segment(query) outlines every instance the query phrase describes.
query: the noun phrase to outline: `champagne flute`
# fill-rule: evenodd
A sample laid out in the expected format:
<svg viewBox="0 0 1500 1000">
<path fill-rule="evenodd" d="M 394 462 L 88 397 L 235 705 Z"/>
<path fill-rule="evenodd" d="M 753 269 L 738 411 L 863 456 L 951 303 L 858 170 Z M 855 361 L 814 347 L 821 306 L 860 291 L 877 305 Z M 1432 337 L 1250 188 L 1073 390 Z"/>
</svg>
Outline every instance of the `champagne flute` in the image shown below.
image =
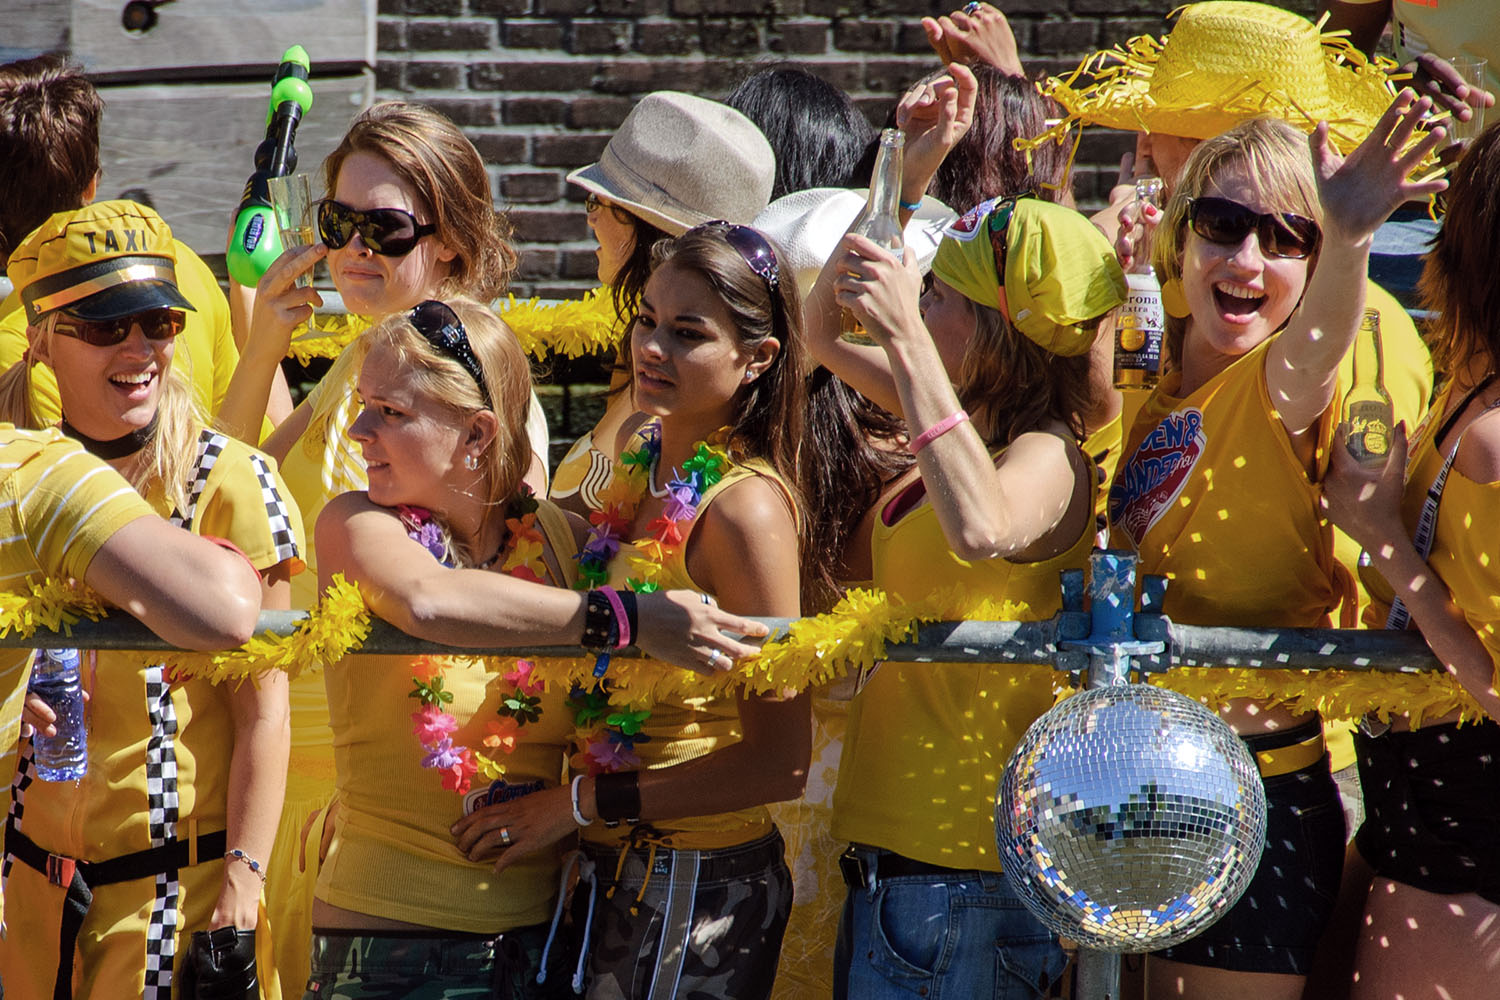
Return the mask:
<svg viewBox="0 0 1500 1000">
<path fill-rule="evenodd" d="M 312 245 L 317 239 L 314 202 L 311 195 L 312 181 L 310 174 L 301 173 L 268 179 L 268 188 L 284 251 L 295 247 Z M 297 276 L 295 283 L 297 287 L 306 287 L 312 284 L 312 268 Z M 307 333 L 315 332 L 314 316 L 309 316 L 307 323 Z"/>
</svg>

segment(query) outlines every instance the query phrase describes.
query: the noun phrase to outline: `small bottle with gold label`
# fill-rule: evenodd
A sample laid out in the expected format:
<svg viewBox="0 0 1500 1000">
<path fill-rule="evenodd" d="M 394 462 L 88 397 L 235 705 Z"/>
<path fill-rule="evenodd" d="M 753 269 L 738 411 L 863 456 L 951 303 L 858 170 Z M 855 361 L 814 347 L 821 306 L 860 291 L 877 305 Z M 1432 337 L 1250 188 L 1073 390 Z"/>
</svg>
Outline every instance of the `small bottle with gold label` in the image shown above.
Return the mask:
<svg viewBox="0 0 1500 1000">
<path fill-rule="evenodd" d="M 1154 388 L 1159 377 L 1165 318 L 1160 284 L 1150 263 L 1149 248 L 1142 242 L 1134 254 L 1135 264 L 1126 276 L 1127 297 L 1115 316 L 1114 384 L 1116 388 L 1147 390 Z M 1136 180 L 1136 218 L 1143 218 L 1146 205 L 1159 207 L 1163 181 L 1157 177 L 1143 177 Z"/>
<path fill-rule="evenodd" d="M 1393 404 L 1384 384 L 1383 359 L 1379 313 L 1373 309 L 1366 309 L 1354 349 L 1354 375 L 1353 384 L 1344 398 L 1343 418 L 1348 425 L 1346 448 L 1363 465 L 1381 465 L 1389 452 L 1394 420 Z M 1361 362 L 1373 352 L 1373 382 L 1368 379 L 1372 366 Z"/>
</svg>

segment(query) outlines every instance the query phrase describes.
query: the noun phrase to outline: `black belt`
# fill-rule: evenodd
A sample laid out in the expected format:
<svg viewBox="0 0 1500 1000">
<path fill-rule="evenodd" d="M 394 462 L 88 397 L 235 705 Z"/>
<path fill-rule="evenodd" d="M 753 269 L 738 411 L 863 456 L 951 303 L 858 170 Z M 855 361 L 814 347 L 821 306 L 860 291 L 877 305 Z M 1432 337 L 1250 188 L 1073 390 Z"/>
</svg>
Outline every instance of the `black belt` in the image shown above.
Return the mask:
<svg viewBox="0 0 1500 1000">
<path fill-rule="evenodd" d="M 163 845 L 98 862 L 86 862 L 47 852 L 6 821 L 4 851 L 45 876 L 51 884 L 66 889 L 60 928 L 58 969 L 53 994 L 54 1000 L 70 1000 L 76 942 L 83 921 L 91 906 L 94 888 L 144 878 L 187 867 L 194 856 L 201 861 L 220 860 L 227 850 L 227 831 L 199 835 L 196 842 L 175 838 Z"/>
<path fill-rule="evenodd" d="M 924 862 L 881 849 L 875 849 L 875 877 L 877 881 L 895 877 L 930 877 L 942 879 L 973 878 L 984 874 L 974 869 L 956 869 Z M 853 889 L 868 888 L 869 882 L 870 866 L 864 851 L 851 846 L 839 857 L 839 865 L 846 887 Z"/>
</svg>

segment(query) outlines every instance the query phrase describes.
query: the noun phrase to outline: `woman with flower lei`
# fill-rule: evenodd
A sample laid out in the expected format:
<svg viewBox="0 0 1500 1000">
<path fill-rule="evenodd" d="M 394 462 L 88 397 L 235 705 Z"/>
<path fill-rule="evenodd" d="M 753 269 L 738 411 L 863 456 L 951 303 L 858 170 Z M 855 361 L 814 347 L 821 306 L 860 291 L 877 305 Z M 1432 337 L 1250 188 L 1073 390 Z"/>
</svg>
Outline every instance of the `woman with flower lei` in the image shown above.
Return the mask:
<svg viewBox="0 0 1500 1000">
<path fill-rule="evenodd" d="M 490 807 L 456 825 L 459 847 L 475 860 L 497 858 L 496 869 L 506 873 L 578 831 L 596 879 L 577 983 L 586 959 L 592 978 L 591 994 L 768 997 L 790 904 L 790 880 L 781 839 L 764 805 L 800 795 L 810 752 L 808 698 L 722 697 L 653 701 L 650 691 L 612 687 L 606 661 L 599 662 L 600 683 L 570 695 L 576 734 L 572 785 Z M 580 586 L 626 588 L 642 596 L 657 587 L 692 586 L 739 613 L 782 616 L 799 614 L 800 573 L 795 479 L 804 395 L 799 303 L 792 280 L 782 280 L 773 247 L 760 233 L 746 227 L 710 222 L 662 245 L 624 349 L 637 416 L 623 430 L 622 454 L 579 560 Z M 656 981 L 667 959 L 676 958 L 669 982 Z M 712 936 L 700 932 L 709 919 L 717 923 Z"/>
<path fill-rule="evenodd" d="M 718 631 L 764 632 L 758 625 L 703 604 L 697 594 L 663 593 L 620 602 L 621 615 L 572 588 L 581 527 L 548 502 L 533 500 L 521 482 L 531 452 L 523 428 L 531 382 L 517 339 L 490 311 L 468 300 L 429 301 L 373 327 L 359 382 L 362 410 L 350 428 L 367 464 L 370 489 L 332 500 L 317 523 L 325 584 L 338 572 L 358 586 L 371 611 L 418 638 L 460 646 L 577 643 L 588 628 L 625 639 L 679 664 L 708 670 L 713 661 L 754 651 Z M 550 995 L 536 985 L 557 878 L 557 857 L 538 853 L 497 877 L 456 850 L 450 826 L 476 807 L 557 789 L 573 724 L 562 689 L 544 684 L 527 661 L 353 655 L 325 671 L 337 767 L 337 805 L 315 894 L 311 996 L 340 997 L 375 984 L 392 996 L 446 996 L 494 983 L 504 998 Z"/>
</svg>

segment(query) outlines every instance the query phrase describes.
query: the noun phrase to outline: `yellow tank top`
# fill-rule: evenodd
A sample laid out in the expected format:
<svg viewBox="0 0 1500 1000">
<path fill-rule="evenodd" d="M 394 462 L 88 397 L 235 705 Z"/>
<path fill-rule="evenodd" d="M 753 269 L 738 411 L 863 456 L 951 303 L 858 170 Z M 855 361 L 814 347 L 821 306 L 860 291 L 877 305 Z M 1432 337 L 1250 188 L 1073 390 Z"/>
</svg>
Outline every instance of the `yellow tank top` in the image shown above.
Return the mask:
<svg viewBox="0 0 1500 1000">
<path fill-rule="evenodd" d="M 651 706 L 651 714 L 642 730 L 650 739 L 636 746 L 642 770 L 667 767 L 691 760 L 742 740 L 736 699 L 732 696 L 658 701 Z M 768 809 L 762 805 L 730 812 L 652 822 L 654 829 L 671 836 L 675 847 L 694 847 L 692 833 L 711 833 L 713 847 L 732 846 L 734 834 L 744 831 L 743 843 L 760 837 L 770 826 Z M 698 517 L 729 487 L 754 475 L 765 476 L 787 493 L 781 478 L 764 461 L 752 460 L 734 465 L 701 499 Z M 671 549 L 663 566 L 661 589 L 702 589 L 690 578 L 685 561 L 689 532 L 683 543 Z M 624 586 L 629 573 L 629 557 L 637 550 L 637 543 L 625 543 L 609 565 L 609 584 L 618 588 Z M 614 844 L 627 840 L 631 830 L 624 824 L 612 829 L 598 823 L 583 829 L 582 836 L 593 843 Z"/>
<path fill-rule="evenodd" d="M 994 824 L 995 794 L 1011 750 L 1029 725 L 1054 702 L 1051 671 L 1027 665 L 904 663 L 883 662 L 853 700 L 833 802 L 833 834 L 837 839 L 880 847 L 914 859 L 951 868 L 999 871 Z M 951 553 L 933 505 L 925 501 L 889 526 L 878 517 L 872 535 L 873 584 L 896 599 L 921 599 L 942 588 L 961 585 L 972 595 L 1026 604 L 1025 620 L 1047 619 L 1060 609 L 1059 572 L 1085 566 L 1095 537 L 1092 519 L 1065 553 L 1037 563 L 1021 563 L 999 558 L 970 563 Z"/>
<path fill-rule="evenodd" d="M 1500 522 L 1500 482 L 1479 483 L 1465 477 L 1456 466 L 1451 469 L 1440 500 L 1428 562 L 1495 661 L 1500 665 L 1500 538 L 1492 528 Z M 1435 401 L 1428 419 L 1421 425 L 1410 447 L 1401 515 L 1410 535 L 1414 535 L 1427 491 L 1434 481 L 1445 459 L 1434 439 L 1451 395 L 1446 388 Z M 1392 590 L 1377 570 L 1366 568 L 1361 576 L 1373 600 L 1365 613 L 1365 622 L 1371 628 L 1383 628 L 1392 600 Z M 1451 449 L 1456 439 L 1451 433 L 1445 446 Z M 1489 526 L 1489 530 L 1475 530 L 1480 525 Z"/>
<path fill-rule="evenodd" d="M 613 481 L 614 457 L 595 449 L 591 431 L 579 437 L 569 449 L 553 474 L 548 497 L 557 501 L 577 494 L 590 511 L 603 508 L 598 495 Z"/>
<path fill-rule="evenodd" d="M 1109 497 L 1111 545 L 1139 551 L 1139 573 L 1168 576 L 1165 612 L 1176 621 L 1190 624 L 1259 627 L 1326 627 L 1339 598 L 1328 524 L 1318 516 L 1316 481 L 1308 477 L 1272 407 L 1264 375 L 1264 360 L 1274 337 L 1257 346 L 1187 398 L 1176 397 L 1181 373 L 1167 375 L 1141 410 L 1131 431 Z M 1318 428 L 1317 463 L 1323 469 L 1338 409 L 1332 403 Z"/>
<path fill-rule="evenodd" d="M 550 851 L 520 863 L 497 876 L 489 863 L 471 863 L 457 849 L 448 828 L 464 814 L 464 800 L 443 787 L 438 772 L 421 766 L 423 751 L 412 732 L 414 663 L 410 657 L 354 655 L 325 670 L 337 768 L 337 796 L 341 804 L 333 844 L 319 874 L 316 897 L 348 910 L 459 932 L 490 934 L 547 920 L 556 886 L 557 859 Z M 552 786 L 561 782 L 567 743 L 573 727 L 564 689 L 550 684 L 541 695 L 541 718 L 521 729 L 522 737 L 512 755 L 496 754 L 507 769 L 507 786 Z M 501 676 L 513 668 L 514 660 L 446 657 L 445 688 L 455 697 L 446 707 L 460 725 L 452 737 L 455 745 L 481 745 L 501 700 L 512 688 Z M 575 548 L 571 530 L 559 509 L 544 500 L 538 508 L 538 523 L 566 578 L 560 585 L 572 585 Z M 483 779 L 475 778 L 475 792 L 485 787 Z"/>
</svg>

